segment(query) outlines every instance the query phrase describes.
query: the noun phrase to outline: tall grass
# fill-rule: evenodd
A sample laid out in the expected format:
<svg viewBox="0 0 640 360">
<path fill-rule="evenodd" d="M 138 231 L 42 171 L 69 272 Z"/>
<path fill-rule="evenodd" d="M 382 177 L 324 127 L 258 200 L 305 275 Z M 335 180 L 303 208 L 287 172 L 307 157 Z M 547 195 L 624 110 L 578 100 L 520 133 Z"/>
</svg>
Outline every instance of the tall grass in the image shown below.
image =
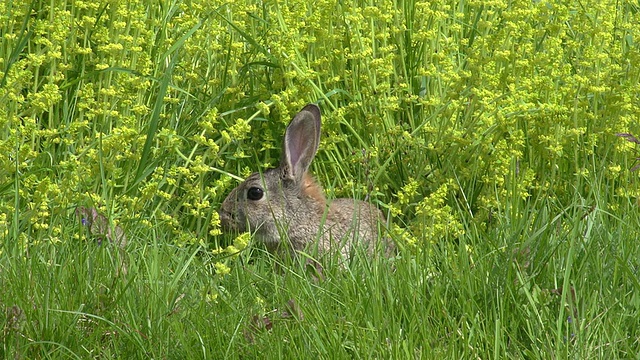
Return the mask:
<svg viewBox="0 0 640 360">
<path fill-rule="evenodd" d="M 640 135 L 640 24 L 638 4 L 631 2 L 492 1 L 272 2 L 159 1 L 57 1 L 0 2 L 0 286 L 0 358 L 362 358 L 637 358 L 640 345 L 640 269 L 638 197 L 637 145 L 615 134 Z M 278 162 L 281 136 L 290 117 L 308 102 L 319 102 L 323 111 L 322 143 L 312 170 L 331 197 L 346 196 L 367 199 L 384 210 L 391 222 L 389 232 L 402 251 L 391 259 L 371 259 L 359 254 L 347 268 L 327 261 L 320 274 L 272 257 L 245 235 L 222 235 L 216 208 L 240 178 Z M 122 228 L 130 241 L 122 250 L 84 224 L 74 211 L 79 206 L 98 209 L 112 228 Z"/>
</svg>

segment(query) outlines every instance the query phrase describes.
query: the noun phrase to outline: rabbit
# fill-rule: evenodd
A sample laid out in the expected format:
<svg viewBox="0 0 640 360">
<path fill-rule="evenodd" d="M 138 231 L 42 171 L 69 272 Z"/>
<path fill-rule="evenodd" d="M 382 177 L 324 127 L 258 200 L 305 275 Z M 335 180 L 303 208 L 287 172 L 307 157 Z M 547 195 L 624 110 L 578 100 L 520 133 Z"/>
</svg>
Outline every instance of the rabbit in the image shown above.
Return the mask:
<svg viewBox="0 0 640 360">
<path fill-rule="evenodd" d="M 97 208 L 87 208 L 83 206 L 80 206 L 76 208 L 75 212 L 82 225 L 87 227 L 90 234 L 98 239 L 98 244 L 101 246 L 105 238 L 110 243 L 117 245 L 119 249 L 120 255 L 118 262 L 118 266 L 116 270 L 116 276 L 123 275 L 127 275 L 128 271 L 126 256 L 126 248 L 128 241 L 127 237 L 120 226 L 111 226 L 108 218 L 104 215 L 98 212 Z"/>
<path fill-rule="evenodd" d="M 321 118 L 320 108 L 314 104 L 308 104 L 292 119 L 285 132 L 279 166 L 260 173 L 254 173 L 236 188 L 232 190 L 223 202 L 219 214 L 223 229 L 241 232 L 250 231 L 254 234 L 255 239 L 264 243 L 271 253 L 294 252 L 317 249 L 318 254 L 337 253 L 347 259 L 356 246 L 362 246 L 368 254 L 373 254 L 379 241 L 380 231 L 377 224 L 384 224 L 385 220 L 381 211 L 374 206 L 363 201 L 347 198 L 341 198 L 327 202 L 323 189 L 307 171 L 318 149 L 320 140 Z M 395 246 L 384 236 L 381 240 L 383 253 L 389 257 Z"/>
<path fill-rule="evenodd" d="M 88 208 L 81 206 L 77 207 L 75 212 L 77 217 L 81 220 L 83 226 L 87 226 L 91 235 L 98 237 L 98 243 L 101 244 L 104 238 L 116 244 L 121 248 L 126 247 L 128 240 L 122 229 L 118 226 L 110 226 L 108 218 L 104 215 L 99 213 L 95 208 Z"/>
</svg>

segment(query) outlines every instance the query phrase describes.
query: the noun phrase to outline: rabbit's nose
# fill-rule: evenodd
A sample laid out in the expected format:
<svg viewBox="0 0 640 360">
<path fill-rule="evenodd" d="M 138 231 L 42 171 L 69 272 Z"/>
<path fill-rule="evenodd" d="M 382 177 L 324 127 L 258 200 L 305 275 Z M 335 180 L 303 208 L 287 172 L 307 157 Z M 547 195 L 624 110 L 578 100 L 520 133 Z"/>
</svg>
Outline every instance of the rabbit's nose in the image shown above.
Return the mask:
<svg viewBox="0 0 640 360">
<path fill-rule="evenodd" d="M 221 224 L 223 229 L 230 230 L 238 230 L 239 226 L 237 219 L 238 219 L 238 215 L 236 212 L 237 210 L 233 204 L 222 204 L 221 208 L 218 211 L 219 216 Z"/>
<path fill-rule="evenodd" d="M 232 224 L 234 219 L 233 218 L 233 214 L 225 209 L 223 208 L 218 211 L 218 212 L 222 226 L 225 227 L 229 228 Z"/>
</svg>

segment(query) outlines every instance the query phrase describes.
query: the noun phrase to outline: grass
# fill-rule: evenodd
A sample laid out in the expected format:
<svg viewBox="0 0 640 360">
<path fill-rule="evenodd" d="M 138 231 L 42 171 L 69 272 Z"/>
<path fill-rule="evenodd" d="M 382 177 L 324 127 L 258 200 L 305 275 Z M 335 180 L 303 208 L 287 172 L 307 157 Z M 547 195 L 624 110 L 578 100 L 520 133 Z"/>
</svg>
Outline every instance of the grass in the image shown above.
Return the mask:
<svg viewBox="0 0 640 360">
<path fill-rule="evenodd" d="M 0 3 L 0 154 L 0 358 L 503 358 L 637 358 L 640 352 L 639 197 L 636 144 L 632 135 L 639 136 L 640 56 L 639 5 L 629 2 L 467 2 L 463 1 L 303 2 L 125 2 L 54 1 Z M 282 135 L 290 117 L 308 102 L 319 102 L 323 111 L 322 143 L 312 170 L 331 197 L 356 197 L 376 203 L 391 219 L 390 234 L 402 250 L 392 259 L 372 259 L 359 253 L 346 268 L 326 259 L 320 276 L 305 266 L 272 257 L 245 235 L 221 234 L 217 208 L 239 178 L 278 162 Z M 129 243 L 121 250 L 74 215 L 77 207 L 96 208 L 112 228 L 123 228 Z"/>
</svg>

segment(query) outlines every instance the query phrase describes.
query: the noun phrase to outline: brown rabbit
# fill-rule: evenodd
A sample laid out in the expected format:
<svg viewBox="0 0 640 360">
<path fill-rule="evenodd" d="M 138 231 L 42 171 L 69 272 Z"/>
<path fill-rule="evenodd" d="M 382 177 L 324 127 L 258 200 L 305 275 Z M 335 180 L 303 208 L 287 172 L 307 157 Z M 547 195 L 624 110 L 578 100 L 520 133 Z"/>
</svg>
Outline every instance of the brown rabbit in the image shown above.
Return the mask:
<svg viewBox="0 0 640 360">
<path fill-rule="evenodd" d="M 254 173 L 228 195 L 221 206 L 220 217 L 223 228 L 242 232 L 249 231 L 254 232 L 256 239 L 265 243 L 269 251 L 273 252 L 309 250 L 316 247 L 319 253 L 336 252 L 347 258 L 356 246 L 361 246 L 369 253 L 373 253 L 378 243 L 379 235 L 378 223 L 384 224 L 384 217 L 377 208 L 365 202 L 346 198 L 336 199 L 328 203 L 325 198 L 323 189 L 307 171 L 318 149 L 320 138 L 321 118 L 319 106 L 308 104 L 296 115 L 288 126 L 284 136 L 282 153 L 279 167 L 260 173 Z M 382 237 L 383 244 L 382 251 L 386 254 L 392 253 L 393 245 L 386 237 Z"/>
</svg>

